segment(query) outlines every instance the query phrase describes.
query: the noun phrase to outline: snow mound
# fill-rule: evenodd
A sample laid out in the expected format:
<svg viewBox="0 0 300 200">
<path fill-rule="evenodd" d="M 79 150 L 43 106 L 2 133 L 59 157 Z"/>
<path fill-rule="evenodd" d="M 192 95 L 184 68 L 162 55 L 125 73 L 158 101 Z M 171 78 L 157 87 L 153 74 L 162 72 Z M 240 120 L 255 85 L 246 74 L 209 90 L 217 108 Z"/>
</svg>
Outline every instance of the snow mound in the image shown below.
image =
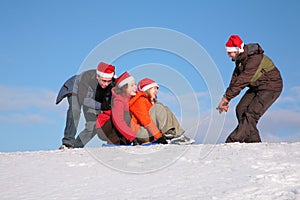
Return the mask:
<svg viewBox="0 0 300 200">
<path fill-rule="evenodd" d="M 128 147 L 106 147 L 48 151 L 0 153 L 0 159 L 1 199 L 129 199 L 231 199 L 259 199 L 264 200 L 273 199 L 300 199 L 300 143 L 274 143 L 244 144 L 235 143 L 231 144 L 177 146 L 175 145 L 160 145 Z"/>
</svg>

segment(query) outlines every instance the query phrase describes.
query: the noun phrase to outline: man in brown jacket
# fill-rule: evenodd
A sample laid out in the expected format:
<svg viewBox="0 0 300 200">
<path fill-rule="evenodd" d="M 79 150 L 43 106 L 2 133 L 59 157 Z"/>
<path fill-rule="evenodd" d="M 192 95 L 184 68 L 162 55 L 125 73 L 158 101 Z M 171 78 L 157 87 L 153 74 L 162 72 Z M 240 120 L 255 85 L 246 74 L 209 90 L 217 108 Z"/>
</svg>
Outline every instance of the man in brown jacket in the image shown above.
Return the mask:
<svg viewBox="0 0 300 200">
<path fill-rule="evenodd" d="M 256 142 L 261 142 L 261 140 L 257 126 L 258 121 L 266 111 L 275 101 L 279 96 L 282 90 L 282 79 L 279 71 L 275 66 L 270 58 L 263 54 L 264 51 L 259 44 L 249 44 L 245 45 L 239 36 L 235 35 L 231 35 L 226 45 L 226 49 L 230 58 L 235 62 L 235 66 L 230 83 L 217 109 L 221 114 L 223 111 L 227 112 L 230 100 L 237 96 L 245 87 L 249 88 L 241 99 L 236 108 L 236 114 L 238 121 L 238 125 L 228 137 L 225 143 L 234 142 L 243 142 L 247 143 Z"/>
</svg>

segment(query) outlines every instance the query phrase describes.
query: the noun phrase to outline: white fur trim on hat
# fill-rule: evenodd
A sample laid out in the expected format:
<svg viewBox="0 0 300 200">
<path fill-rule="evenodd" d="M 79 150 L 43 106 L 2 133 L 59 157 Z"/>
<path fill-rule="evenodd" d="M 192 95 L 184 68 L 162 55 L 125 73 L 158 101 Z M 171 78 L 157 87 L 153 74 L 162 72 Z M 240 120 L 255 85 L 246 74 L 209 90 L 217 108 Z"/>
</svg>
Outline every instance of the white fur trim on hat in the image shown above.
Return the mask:
<svg viewBox="0 0 300 200">
<path fill-rule="evenodd" d="M 101 77 L 106 78 L 113 78 L 115 74 L 114 72 L 109 74 L 108 73 L 104 73 L 100 71 L 97 70 L 97 74 Z"/>
<path fill-rule="evenodd" d="M 226 51 L 229 52 L 240 52 L 240 53 L 244 52 L 244 43 L 241 44 L 241 49 L 238 47 L 230 47 L 226 46 Z"/>
<path fill-rule="evenodd" d="M 132 81 L 134 81 L 134 80 L 133 76 L 131 76 L 121 81 L 118 85 L 119 89 L 120 88 L 125 85 Z"/>
<path fill-rule="evenodd" d="M 147 90 L 151 88 L 157 86 L 155 87 L 159 87 L 159 85 L 155 82 L 150 84 L 149 84 L 145 86 L 142 88 L 140 89 L 145 92 Z"/>
</svg>

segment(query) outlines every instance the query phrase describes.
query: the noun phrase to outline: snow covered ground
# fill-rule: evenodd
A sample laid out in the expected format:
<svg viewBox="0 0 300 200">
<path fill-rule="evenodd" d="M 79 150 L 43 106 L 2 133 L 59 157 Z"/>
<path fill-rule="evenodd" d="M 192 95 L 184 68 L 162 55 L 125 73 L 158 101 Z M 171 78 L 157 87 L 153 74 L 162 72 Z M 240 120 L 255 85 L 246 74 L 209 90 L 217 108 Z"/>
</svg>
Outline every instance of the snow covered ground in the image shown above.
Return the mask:
<svg viewBox="0 0 300 200">
<path fill-rule="evenodd" d="M 0 183 L 1 199 L 20 199 L 24 200 L 35 199 L 146 199 L 233 199 L 259 199 L 263 200 L 274 199 L 300 199 L 300 143 L 277 143 L 243 144 L 236 143 L 232 144 L 202 145 L 179 146 L 173 145 L 161 145 L 130 147 L 106 147 L 64 150 L 27 152 L 0 153 Z"/>
</svg>

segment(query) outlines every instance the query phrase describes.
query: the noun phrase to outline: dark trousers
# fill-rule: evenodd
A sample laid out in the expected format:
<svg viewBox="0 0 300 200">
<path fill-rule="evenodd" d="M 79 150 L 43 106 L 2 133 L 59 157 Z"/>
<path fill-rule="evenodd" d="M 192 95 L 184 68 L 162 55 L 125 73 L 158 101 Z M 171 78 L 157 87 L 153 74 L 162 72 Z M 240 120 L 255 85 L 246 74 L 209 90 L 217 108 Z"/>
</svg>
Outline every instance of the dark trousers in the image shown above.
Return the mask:
<svg viewBox="0 0 300 200">
<path fill-rule="evenodd" d="M 62 140 L 62 143 L 68 146 L 73 146 L 71 147 L 79 148 L 84 147 L 84 145 L 88 143 L 96 134 L 95 128 L 95 124 L 97 112 L 96 110 L 88 108 L 84 106 L 82 107 L 78 102 L 77 96 L 72 95 L 68 97 L 69 108 L 68 109 L 66 119 L 66 125 L 64 131 L 64 136 Z M 84 130 L 81 131 L 79 135 L 75 138 L 81 113 L 81 107 L 86 121 Z"/>
<path fill-rule="evenodd" d="M 96 132 L 98 136 L 102 141 L 106 141 L 108 145 L 109 144 L 113 144 L 120 145 L 130 144 L 130 142 L 126 140 L 126 138 L 119 133 L 113 124 L 111 119 L 109 119 L 101 128 L 97 128 L 96 131 Z"/>
<path fill-rule="evenodd" d="M 105 141 L 109 144 L 124 145 L 132 143 L 126 139 L 116 128 L 114 124 L 113 125 L 112 120 L 111 118 L 100 128 L 96 129 L 96 132 L 98 136 L 101 140 Z M 124 119 L 128 126 L 130 126 L 131 117 L 129 112 L 125 111 L 124 114 Z"/>
<path fill-rule="evenodd" d="M 250 88 L 244 95 L 238 104 L 236 108 L 236 116 L 238 120 L 238 124 L 234 131 L 230 134 L 226 140 L 226 143 L 234 142 L 249 143 L 257 142 L 261 142 L 261 140 L 257 126 L 258 121 L 267 110 L 275 101 L 279 96 L 281 92 L 267 91 L 256 91 Z"/>
</svg>

